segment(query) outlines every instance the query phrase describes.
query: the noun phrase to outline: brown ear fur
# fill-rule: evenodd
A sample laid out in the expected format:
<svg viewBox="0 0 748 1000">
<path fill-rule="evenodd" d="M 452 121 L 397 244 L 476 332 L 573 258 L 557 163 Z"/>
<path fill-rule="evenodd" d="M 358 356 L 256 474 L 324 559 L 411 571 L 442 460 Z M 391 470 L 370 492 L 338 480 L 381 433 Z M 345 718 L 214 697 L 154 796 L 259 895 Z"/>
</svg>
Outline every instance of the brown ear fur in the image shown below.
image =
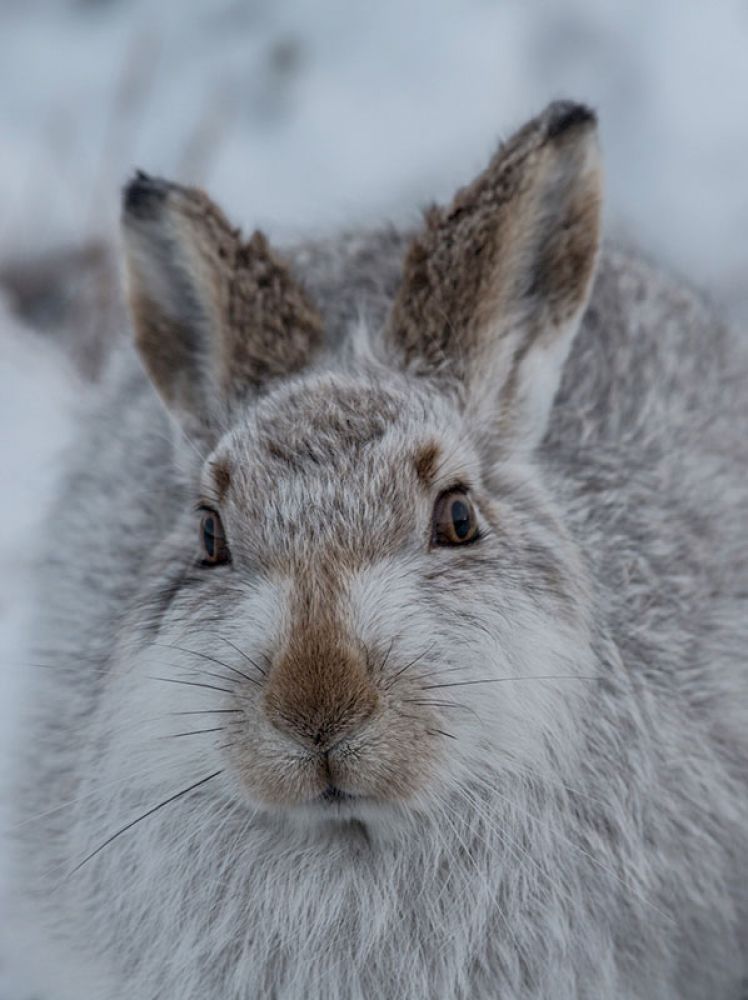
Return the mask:
<svg viewBox="0 0 748 1000">
<path fill-rule="evenodd" d="M 469 185 L 458 192 L 448 209 L 433 208 L 426 214 L 425 227 L 412 244 L 405 260 L 403 280 L 392 311 L 388 333 L 389 346 L 411 371 L 469 383 L 488 369 L 496 374 L 495 355 L 502 354 L 502 380 L 507 391 L 518 380 L 517 369 L 535 343 L 553 337 L 580 314 L 586 302 L 594 270 L 599 239 L 600 175 L 596 150 L 594 113 L 581 106 L 559 101 L 529 123 L 500 148 L 485 171 Z"/>
<path fill-rule="evenodd" d="M 211 423 L 218 399 L 223 403 L 274 378 L 290 374 L 306 364 L 323 339 L 319 315 L 259 231 L 245 243 L 220 210 L 202 191 L 151 178 L 141 173 L 125 188 L 123 222 L 136 343 L 151 377 L 166 403 L 190 422 Z"/>
</svg>

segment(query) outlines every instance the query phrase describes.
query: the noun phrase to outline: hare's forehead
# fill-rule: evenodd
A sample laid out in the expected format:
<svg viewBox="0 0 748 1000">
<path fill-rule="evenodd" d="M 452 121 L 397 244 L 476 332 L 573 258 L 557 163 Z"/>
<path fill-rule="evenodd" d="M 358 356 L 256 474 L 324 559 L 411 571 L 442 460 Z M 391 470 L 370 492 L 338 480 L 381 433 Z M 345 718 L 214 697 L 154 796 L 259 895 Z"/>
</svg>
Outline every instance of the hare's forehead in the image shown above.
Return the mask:
<svg viewBox="0 0 748 1000">
<path fill-rule="evenodd" d="M 246 429 L 261 456 L 277 460 L 290 466 L 303 467 L 309 464 L 329 464 L 344 456 L 360 452 L 381 441 L 396 428 L 405 428 L 411 407 L 405 394 L 375 384 L 343 381 L 332 378 L 288 388 L 262 400 L 253 413 Z"/>
<path fill-rule="evenodd" d="M 410 501 L 420 492 L 430 492 L 438 473 L 474 478 L 475 472 L 459 415 L 437 400 L 395 388 L 327 379 L 310 386 L 302 384 L 264 398 L 220 443 L 207 465 L 206 475 L 215 482 L 215 489 L 243 507 L 261 492 L 265 500 L 286 495 L 302 502 L 333 502 L 340 509 L 368 497 L 375 506 L 389 500 Z"/>
</svg>

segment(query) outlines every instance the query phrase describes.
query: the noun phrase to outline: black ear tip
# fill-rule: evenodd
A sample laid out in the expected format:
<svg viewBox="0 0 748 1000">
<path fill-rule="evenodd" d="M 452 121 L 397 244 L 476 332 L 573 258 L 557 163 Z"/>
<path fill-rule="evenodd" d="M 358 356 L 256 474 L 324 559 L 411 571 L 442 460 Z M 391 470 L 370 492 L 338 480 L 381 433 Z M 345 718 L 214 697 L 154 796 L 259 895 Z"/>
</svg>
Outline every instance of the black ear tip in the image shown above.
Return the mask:
<svg viewBox="0 0 748 1000">
<path fill-rule="evenodd" d="M 153 218 L 165 201 L 169 187 L 168 183 L 159 178 L 153 177 L 138 169 L 133 178 L 125 186 L 123 193 L 123 214 L 141 220 L 147 220 Z"/>
<path fill-rule="evenodd" d="M 597 115 L 591 108 L 583 104 L 565 100 L 553 102 L 547 109 L 545 115 L 547 122 L 547 138 L 553 139 L 572 129 L 580 127 L 594 127 L 597 122 Z"/>
</svg>

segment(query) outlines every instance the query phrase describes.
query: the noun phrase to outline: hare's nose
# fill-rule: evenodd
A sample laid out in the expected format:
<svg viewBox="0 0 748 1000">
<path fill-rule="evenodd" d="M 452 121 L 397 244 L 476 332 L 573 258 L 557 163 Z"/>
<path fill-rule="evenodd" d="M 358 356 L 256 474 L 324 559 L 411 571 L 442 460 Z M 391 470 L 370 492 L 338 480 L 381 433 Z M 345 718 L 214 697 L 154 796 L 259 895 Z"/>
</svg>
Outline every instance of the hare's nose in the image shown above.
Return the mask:
<svg viewBox="0 0 748 1000">
<path fill-rule="evenodd" d="M 272 666 L 265 692 L 265 711 L 273 726 L 314 752 L 322 754 L 330 752 L 337 744 L 358 732 L 375 712 L 380 698 L 369 677 L 365 664 L 354 652 L 339 648 L 325 650 L 307 646 L 290 651 Z"/>
</svg>

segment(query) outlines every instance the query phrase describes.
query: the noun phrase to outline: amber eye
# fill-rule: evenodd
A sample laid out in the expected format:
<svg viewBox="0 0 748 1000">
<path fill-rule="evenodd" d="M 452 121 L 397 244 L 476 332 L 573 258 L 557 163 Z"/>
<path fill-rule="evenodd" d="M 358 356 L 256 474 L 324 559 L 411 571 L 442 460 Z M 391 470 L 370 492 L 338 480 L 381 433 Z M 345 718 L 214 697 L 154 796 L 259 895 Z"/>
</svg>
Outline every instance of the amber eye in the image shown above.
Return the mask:
<svg viewBox="0 0 748 1000">
<path fill-rule="evenodd" d="M 433 517 L 433 544 L 454 546 L 468 543 L 476 540 L 478 536 L 478 526 L 477 519 L 472 502 L 465 492 L 461 490 L 453 490 L 441 495 L 435 505 Z"/>
<path fill-rule="evenodd" d="M 223 526 L 219 514 L 211 509 L 203 508 L 201 512 L 200 527 L 199 532 L 203 566 L 213 566 L 229 562 L 231 558 Z"/>
</svg>

